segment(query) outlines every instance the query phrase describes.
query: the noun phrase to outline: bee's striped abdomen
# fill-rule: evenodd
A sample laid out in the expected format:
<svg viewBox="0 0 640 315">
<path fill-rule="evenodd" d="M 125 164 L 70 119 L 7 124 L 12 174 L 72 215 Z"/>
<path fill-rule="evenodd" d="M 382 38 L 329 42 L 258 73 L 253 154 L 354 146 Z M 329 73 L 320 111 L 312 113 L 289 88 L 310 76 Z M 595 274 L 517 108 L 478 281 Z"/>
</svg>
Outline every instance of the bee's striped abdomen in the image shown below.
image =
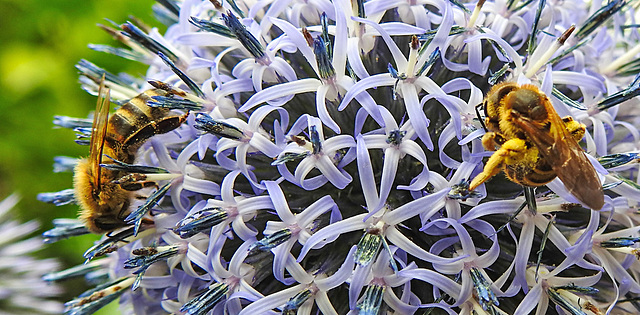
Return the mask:
<svg viewBox="0 0 640 315">
<path fill-rule="evenodd" d="M 155 127 L 156 123 L 166 118 L 170 111 L 168 109 L 151 107 L 147 105 L 152 96 L 163 96 L 167 94 L 164 90 L 152 89 L 144 92 L 133 98 L 117 109 L 109 119 L 105 141 L 107 142 L 107 147 L 112 149 L 115 158 L 121 161 L 129 163 L 133 161 L 135 152 L 144 141 L 156 134 L 166 132 L 169 130 L 160 131 Z"/>
</svg>

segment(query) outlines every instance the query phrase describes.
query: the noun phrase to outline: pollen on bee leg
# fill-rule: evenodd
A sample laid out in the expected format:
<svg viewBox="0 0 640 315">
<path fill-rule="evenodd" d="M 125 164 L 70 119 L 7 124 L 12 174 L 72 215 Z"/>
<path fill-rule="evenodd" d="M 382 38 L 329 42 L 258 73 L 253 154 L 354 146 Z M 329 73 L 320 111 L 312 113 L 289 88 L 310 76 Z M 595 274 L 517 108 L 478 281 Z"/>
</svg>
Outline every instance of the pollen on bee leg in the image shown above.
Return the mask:
<svg viewBox="0 0 640 315">
<path fill-rule="evenodd" d="M 482 143 L 483 147 L 487 150 L 496 150 L 498 144 L 496 140 L 498 136 L 495 132 L 488 132 L 483 135 L 482 139 Z"/>
<path fill-rule="evenodd" d="M 473 179 L 469 186 L 469 190 L 473 190 L 486 181 L 501 171 L 505 164 L 510 164 L 512 161 L 520 159 L 525 147 L 525 143 L 523 139 L 514 138 L 516 139 L 511 139 L 504 143 L 500 149 L 494 152 L 487 162 L 482 172 Z"/>
<path fill-rule="evenodd" d="M 469 186 L 469 190 L 475 190 L 478 186 L 491 178 L 501 171 L 504 163 L 504 156 L 499 153 L 502 149 L 495 152 L 490 158 L 484 168 L 482 172 L 474 177 Z"/>
</svg>

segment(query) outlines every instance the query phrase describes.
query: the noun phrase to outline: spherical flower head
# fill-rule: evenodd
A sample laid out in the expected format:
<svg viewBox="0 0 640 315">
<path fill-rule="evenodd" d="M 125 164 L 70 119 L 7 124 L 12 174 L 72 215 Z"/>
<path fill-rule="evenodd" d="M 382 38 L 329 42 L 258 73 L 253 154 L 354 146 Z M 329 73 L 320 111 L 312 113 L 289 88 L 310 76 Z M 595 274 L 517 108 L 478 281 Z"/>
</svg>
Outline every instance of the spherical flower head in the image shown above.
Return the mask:
<svg viewBox="0 0 640 315">
<path fill-rule="evenodd" d="M 249 314 L 257 312 L 287 314 L 378 314 L 384 312 L 403 314 L 439 309 L 450 314 L 474 312 L 478 314 L 563 312 L 595 314 L 633 309 L 639 290 L 636 255 L 639 190 L 637 174 L 639 77 L 637 73 L 640 35 L 634 18 L 635 9 L 624 0 L 590 3 L 582 1 L 540 2 L 377 1 L 161 1 L 154 7 L 157 18 L 168 26 L 165 34 L 136 21 L 104 28 L 129 48 L 100 49 L 150 65 L 144 79 L 114 74 L 83 60 L 78 66 L 84 88 L 97 93 L 99 84 L 111 91 L 110 100 L 123 104 L 103 130 L 137 144 L 129 148 L 130 161 L 95 157 L 109 173 L 97 180 L 116 183 L 131 193 L 131 206 L 116 212 L 127 224 L 106 234 L 84 257 L 109 275 L 98 288 L 67 304 L 69 312 L 88 314 L 118 297 L 124 313 Z M 99 128 L 83 119 L 57 118 L 57 124 L 76 129 L 93 148 L 120 149 L 114 141 L 97 142 Z M 509 93 L 523 86 L 537 95 L 534 102 L 524 102 Z M 56 203 L 73 202 L 73 192 L 65 191 L 42 198 Z M 79 233 L 74 224 L 57 227 L 56 240 Z M 592 190 L 598 203 L 582 203 Z M 137 121 L 124 131 L 122 117 Z M 161 91 L 148 99 L 139 93 L 150 90 Z M 152 110 L 166 113 L 154 116 L 143 112 Z M 509 89 L 490 89 L 501 82 Z M 182 117 L 174 126 L 168 117 Z M 624 250 L 610 250 L 619 242 Z M 125 108 L 136 105 L 141 113 Z M 573 178 L 590 178 L 583 184 Z"/>
<path fill-rule="evenodd" d="M 48 283 L 41 278 L 47 273 L 60 268 L 57 260 L 53 258 L 45 259 L 38 259 L 32 255 L 43 247 L 42 239 L 38 237 L 30 237 L 39 227 L 39 223 L 34 221 L 22 223 L 12 218 L 14 207 L 20 199 L 19 195 L 14 194 L 0 201 L 0 271 L 2 275 L 0 281 L 0 312 L 4 314 L 59 314 L 63 308 L 62 303 L 54 300 L 63 292 L 55 283 Z"/>
</svg>

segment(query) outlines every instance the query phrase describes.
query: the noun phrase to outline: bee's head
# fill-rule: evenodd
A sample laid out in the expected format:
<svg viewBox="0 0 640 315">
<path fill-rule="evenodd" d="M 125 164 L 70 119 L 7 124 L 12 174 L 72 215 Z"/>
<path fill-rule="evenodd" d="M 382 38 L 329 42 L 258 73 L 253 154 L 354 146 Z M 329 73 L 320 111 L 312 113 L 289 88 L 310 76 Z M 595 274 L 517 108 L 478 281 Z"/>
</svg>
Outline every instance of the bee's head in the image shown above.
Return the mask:
<svg viewBox="0 0 640 315">
<path fill-rule="evenodd" d="M 85 222 L 90 231 L 94 233 L 101 234 L 115 230 L 127 225 L 125 220 L 130 204 L 129 200 L 118 200 L 118 198 L 106 198 L 107 196 L 103 195 L 101 199 L 91 208 L 83 212 L 81 216 Z M 111 195 L 111 197 L 117 197 L 119 196 Z"/>
<path fill-rule="evenodd" d="M 544 95 L 537 91 L 525 88 L 521 88 L 513 91 L 507 95 L 505 101 L 510 105 L 512 110 L 523 116 L 533 120 L 542 121 L 546 120 L 548 117 L 548 113 L 544 103 L 548 101 Z"/>
</svg>

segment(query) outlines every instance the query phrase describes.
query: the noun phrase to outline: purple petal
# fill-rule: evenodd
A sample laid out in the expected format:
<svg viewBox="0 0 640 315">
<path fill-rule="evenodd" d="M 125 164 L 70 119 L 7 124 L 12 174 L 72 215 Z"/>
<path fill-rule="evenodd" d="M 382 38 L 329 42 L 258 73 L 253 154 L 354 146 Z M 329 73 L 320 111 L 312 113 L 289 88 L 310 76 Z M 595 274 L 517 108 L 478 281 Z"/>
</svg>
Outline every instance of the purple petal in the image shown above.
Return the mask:
<svg viewBox="0 0 640 315">
<path fill-rule="evenodd" d="M 265 314 L 265 310 L 270 310 L 281 306 L 285 304 L 289 299 L 299 292 L 305 289 L 306 285 L 299 284 L 276 292 L 263 298 L 259 299 L 245 307 L 238 315 L 242 315 Z M 271 311 L 267 314 L 277 314 Z"/>
<path fill-rule="evenodd" d="M 360 214 L 329 225 L 319 230 L 310 237 L 304 245 L 297 260 L 299 263 L 311 249 L 320 248 L 324 246 L 328 242 L 336 238 L 342 234 L 358 230 L 364 229 L 366 225 L 363 221 L 365 214 Z"/>
<path fill-rule="evenodd" d="M 344 71 L 345 71 L 347 55 L 344 53 L 347 49 L 347 42 L 348 36 L 349 31 L 347 27 L 347 22 L 346 18 L 345 13 L 340 7 L 340 1 L 334 1 L 335 15 L 335 27 L 333 47 L 334 52 L 338 52 L 333 54 L 333 58 L 332 63 L 336 71 L 336 77 L 340 78 L 345 75 Z"/>
<path fill-rule="evenodd" d="M 296 217 L 292 214 L 287 201 L 280 187 L 277 182 L 271 181 L 265 181 L 264 184 L 271 199 L 273 206 L 277 213 L 279 218 L 287 225 L 294 224 L 296 221 Z"/>
<path fill-rule="evenodd" d="M 310 225 L 314 220 L 324 213 L 328 211 L 337 206 L 333 199 L 327 195 L 319 199 L 306 208 L 303 212 L 296 215 L 296 219 L 300 227 L 306 227 Z"/>
<path fill-rule="evenodd" d="M 393 59 L 395 62 L 397 69 L 406 69 L 407 65 L 407 60 L 406 58 L 395 42 L 383 28 L 377 23 L 364 19 L 353 16 L 352 20 L 368 25 L 375 29 L 380 35 L 384 41 L 387 47 L 390 51 Z"/>
<path fill-rule="evenodd" d="M 505 50 L 508 56 L 507 56 L 515 65 L 514 73 L 518 74 L 523 73 L 522 58 L 518 52 L 508 43 L 503 39 L 492 31 L 485 28 L 486 33 L 480 33 L 476 35 L 470 37 L 465 40 L 467 43 L 478 40 L 487 39 L 496 42 L 501 48 Z"/>
<path fill-rule="evenodd" d="M 360 178 L 362 192 L 365 198 L 365 201 L 367 208 L 370 212 L 374 210 L 374 206 L 378 204 L 378 194 L 372 166 L 369 153 L 365 145 L 364 137 L 360 134 L 356 136 L 357 144 L 357 158 L 358 174 Z"/>
<path fill-rule="evenodd" d="M 544 297 L 543 295 L 542 288 L 540 284 L 533 286 L 520 303 L 514 313 L 514 315 L 523 315 L 530 314 L 533 309 L 537 306 L 542 308 L 542 305 L 538 305 L 541 301 L 543 299 L 547 300 L 546 294 Z M 546 311 L 546 307 L 542 309 Z"/>
<path fill-rule="evenodd" d="M 300 30 L 291 24 L 287 21 L 275 18 L 269 18 L 269 22 L 270 21 L 284 32 L 287 37 L 297 46 L 300 52 L 311 66 L 316 74 L 319 73 L 317 63 L 315 59 L 315 55 L 312 50 L 308 45 L 306 40 L 302 34 Z"/>
<path fill-rule="evenodd" d="M 444 198 L 449 191 L 447 188 L 412 201 L 401 206 L 387 213 L 383 216 L 383 220 L 390 225 L 395 225 L 415 216 L 427 212 L 437 211 L 444 206 Z"/>
<path fill-rule="evenodd" d="M 296 81 L 279 84 L 263 90 L 251 96 L 244 105 L 239 108 L 238 111 L 245 112 L 262 103 L 297 94 L 308 92 L 315 92 L 322 84 L 318 79 L 301 79 Z"/>
<path fill-rule="evenodd" d="M 380 193 L 379 202 L 374 211 L 376 211 L 382 208 L 386 202 L 392 187 L 392 185 L 395 179 L 399 160 L 401 152 L 394 148 L 387 148 L 384 153 L 384 157 L 382 173 L 380 188 Z"/>
<path fill-rule="evenodd" d="M 359 45 L 360 38 L 354 37 L 348 38 L 347 45 L 347 56 L 350 67 L 359 79 L 363 79 L 370 76 L 367 70 L 364 65 L 360 56 L 361 52 Z"/>
<path fill-rule="evenodd" d="M 183 178 L 183 183 L 182 187 L 186 190 L 198 193 L 215 196 L 220 195 L 220 186 L 216 183 L 208 180 L 200 179 L 186 175 Z"/>
<path fill-rule="evenodd" d="M 337 124 L 331 117 L 328 112 L 326 102 L 326 96 L 329 90 L 334 88 L 332 86 L 327 84 L 322 84 L 318 89 L 316 93 L 316 109 L 318 116 L 324 125 L 331 129 L 338 134 L 341 134 L 340 128 Z"/>
<path fill-rule="evenodd" d="M 352 177 L 348 173 L 343 170 L 339 170 L 333 163 L 331 159 L 325 155 L 323 155 L 316 160 L 316 164 L 315 166 L 336 188 L 341 189 L 345 188 L 352 180 Z M 303 183 L 303 187 L 306 185 Z"/>
<path fill-rule="evenodd" d="M 465 258 L 467 256 L 462 256 L 454 258 L 446 258 L 431 254 L 430 252 L 426 251 L 414 243 L 399 231 L 393 225 L 387 228 L 385 235 L 389 242 L 393 244 L 403 250 L 409 254 L 421 259 L 432 263 L 436 263 L 445 264 L 454 262 L 461 259 Z"/>
<path fill-rule="evenodd" d="M 383 73 L 381 74 L 377 74 L 360 80 L 355 84 L 349 88 L 347 92 L 344 96 L 338 108 L 339 112 L 340 111 L 344 110 L 355 97 L 362 93 L 366 93 L 366 90 L 373 88 L 385 86 L 393 86 L 396 82 L 397 79 L 393 78 L 389 73 Z"/>
<path fill-rule="evenodd" d="M 429 150 L 433 150 L 433 145 L 430 134 L 427 128 L 429 125 L 429 120 L 425 114 L 418 98 L 418 94 L 417 87 L 413 84 L 400 83 L 399 86 L 402 92 L 403 97 L 408 116 L 414 129 L 427 148 Z"/>
<path fill-rule="evenodd" d="M 346 257 L 344 262 L 341 266 L 335 273 L 328 277 L 316 280 L 315 283 L 321 291 L 328 291 L 346 282 L 353 272 L 355 257 L 355 252 L 358 246 L 353 245 L 350 250 Z"/>
</svg>

